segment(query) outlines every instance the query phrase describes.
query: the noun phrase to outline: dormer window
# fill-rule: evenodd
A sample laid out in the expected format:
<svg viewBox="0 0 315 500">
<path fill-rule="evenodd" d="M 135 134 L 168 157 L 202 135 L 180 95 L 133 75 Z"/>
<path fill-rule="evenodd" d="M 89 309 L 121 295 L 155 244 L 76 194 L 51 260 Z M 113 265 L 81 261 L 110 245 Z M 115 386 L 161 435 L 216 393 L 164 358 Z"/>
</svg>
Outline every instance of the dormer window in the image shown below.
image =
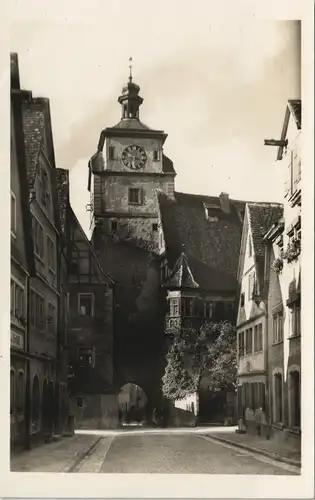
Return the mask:
<svg viewBox="0 0 315 500">
<path fill-rule="evenodd" d="M 219 219 L 217 215 L 215 214 L 222 208 L 218 205 L 208 205 L 204 204 L 204 207 L 206 219 L 213 222 L 217 222 Z"/>
</svg>

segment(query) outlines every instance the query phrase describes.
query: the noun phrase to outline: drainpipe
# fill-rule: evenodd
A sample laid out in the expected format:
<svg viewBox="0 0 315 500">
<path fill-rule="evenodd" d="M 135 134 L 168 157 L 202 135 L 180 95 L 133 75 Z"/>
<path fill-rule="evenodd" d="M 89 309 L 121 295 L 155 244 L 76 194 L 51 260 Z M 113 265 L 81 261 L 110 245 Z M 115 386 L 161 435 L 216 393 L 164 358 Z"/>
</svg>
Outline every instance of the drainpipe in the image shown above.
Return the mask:
<svg viewBox="0 0 315 500">
<path fill-rule="evenodd" d="M 265 411 L 266 419 L 268 423 L 269 429 L 271 429 L 270 406 L 270 401 L 269 378 L 269 311 L 268 296 L 270 280 L 270 255 L 271 257 L 270 247 L 268 247 L 268 242 L 266 242 L 265 253 L 265 261 L 264 284 L 264 291 L 265 319 L 265 339 L 264 344 L 266 375 L 266 388 L 265 392 L 266 396 L 265 406 Z"/>
<path fill-rule="evenodd" d="M 29 356 L 30 350 L 30 277 L 28 274 L 26 277 L 26 319 L 25 342 L 26 366 L 26 375 L 25 398 L 25 449 L 29 450 L 31 446 L 30 439 L 31 413 L 31 387 L 30 364 L 30 360 Z"/>
</svg>

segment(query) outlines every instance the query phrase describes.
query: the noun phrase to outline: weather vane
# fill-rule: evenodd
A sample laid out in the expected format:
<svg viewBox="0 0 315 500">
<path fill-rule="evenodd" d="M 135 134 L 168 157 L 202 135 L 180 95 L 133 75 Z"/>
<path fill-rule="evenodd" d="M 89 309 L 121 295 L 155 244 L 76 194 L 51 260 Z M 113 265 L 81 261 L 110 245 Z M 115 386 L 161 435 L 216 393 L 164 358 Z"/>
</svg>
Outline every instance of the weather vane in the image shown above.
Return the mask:
<svg viewBox="0 0 315 500">
<path fill-rule="evenodd" d="M 132 80 L 132 57 L 130 57 L 129 60 L 130 63 L 129 68 L 130 72 L 129 79 L 130 83 Z"/>
</svg>

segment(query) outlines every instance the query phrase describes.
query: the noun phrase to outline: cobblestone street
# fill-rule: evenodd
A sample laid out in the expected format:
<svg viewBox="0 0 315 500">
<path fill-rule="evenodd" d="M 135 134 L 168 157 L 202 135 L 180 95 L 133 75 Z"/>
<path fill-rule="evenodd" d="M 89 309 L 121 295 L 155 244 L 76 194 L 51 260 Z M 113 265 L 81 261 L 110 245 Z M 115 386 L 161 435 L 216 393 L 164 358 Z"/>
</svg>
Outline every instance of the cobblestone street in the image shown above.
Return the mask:
<svg viewBox="0 0 315 500">
<path fill-rule="evenodd" d="M 65 438 L 57 442 L 39 447 L 11 459 L 11 471 L 94 473 L 196 473 L 219 474 L 245 474 L 292 475 L 299 474 L 299 468 L 292 465 L 280 462 L 261 454 L 238 448 L 233 445 L 213 439 L 221 434 L 225 436 L 233 432 L 203 429 L 177 429 L 161 430 L 145 429 L 147 430 L 99 431 L 81 431 L 71 438 Z"/>
</svg>

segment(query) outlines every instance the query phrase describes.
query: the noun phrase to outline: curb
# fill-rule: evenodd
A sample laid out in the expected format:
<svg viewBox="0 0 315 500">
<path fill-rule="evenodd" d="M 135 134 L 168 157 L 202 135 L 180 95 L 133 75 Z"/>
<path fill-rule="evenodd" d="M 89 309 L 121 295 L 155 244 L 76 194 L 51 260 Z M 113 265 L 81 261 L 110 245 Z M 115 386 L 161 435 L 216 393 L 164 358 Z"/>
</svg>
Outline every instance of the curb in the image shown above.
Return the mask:
<svg viewBox="0 0 315 500">
<path fill-rule="evenodd" d="M 210 434 L 200 434 L 205 437 L 208 437 L 216 441 L 225 443 L 247 451 L 263 455 L 276 461 L 300 468 L 301 468 L 301 461 L 296 460 L 287 458 L 280 455 L 257 448 L 240 443 L 237 443 L 233 441 Z"/>
<path fill-rule="evenodd" d="M 101 436 L 97 438 L 82 452 L 78 452 L 73 460 L 72 460 L 70 465 L 65 467 L 61 472 L 66 473 L 70 473 L 75 472 L 75 470 L 78 466 L 88 455 L 92 453 L 102 438 L 102 436 Z"/>
</svg>

